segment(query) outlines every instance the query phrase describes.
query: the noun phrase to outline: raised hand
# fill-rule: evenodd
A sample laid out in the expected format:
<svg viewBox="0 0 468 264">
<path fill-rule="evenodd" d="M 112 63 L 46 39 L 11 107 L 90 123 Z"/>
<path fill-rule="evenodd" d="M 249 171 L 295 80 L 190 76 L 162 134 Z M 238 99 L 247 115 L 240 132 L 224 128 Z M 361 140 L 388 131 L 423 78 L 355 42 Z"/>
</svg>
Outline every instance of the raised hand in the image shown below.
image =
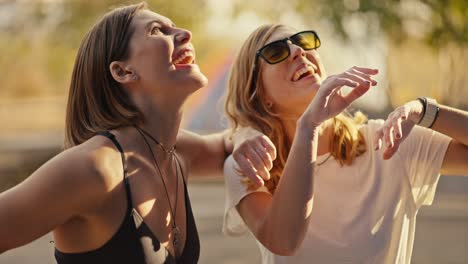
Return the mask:
<svg viewBox="0 0 468 264">
<path fill-rule="evenodd" d="M 323 81 L 316 95 L 302 116 L 309 122 L 316 125 L 319 125 L 328 119 L 333 117 L 340 113 L 350 105 L 354 101 L 368 91 L 370 86 L 374 86 L 378 83 L 371 78 L 378 73 L 378 69 L 363 68 L 355 66 L 340 74 L 329 76 Z M 342 89 L 343 86 L 347 86 L 353 88 L 351 92 L 345 95 L 343 94 Z"/>
<path fill-rule="evenodd" d="M 376 130 L 374 137 L 374 144 L 375 150 L 381 149 L 383 144 L 385 148 L 383 155 L 383 159 L 390 159 L 398 149 L 400 144 L 405 140 L 413 128 L 420 120 L 423 110 L 422 104 L 418 99 L 407 103 L 397 108 L 391 112 L 382 126 Z"/>
</svg>

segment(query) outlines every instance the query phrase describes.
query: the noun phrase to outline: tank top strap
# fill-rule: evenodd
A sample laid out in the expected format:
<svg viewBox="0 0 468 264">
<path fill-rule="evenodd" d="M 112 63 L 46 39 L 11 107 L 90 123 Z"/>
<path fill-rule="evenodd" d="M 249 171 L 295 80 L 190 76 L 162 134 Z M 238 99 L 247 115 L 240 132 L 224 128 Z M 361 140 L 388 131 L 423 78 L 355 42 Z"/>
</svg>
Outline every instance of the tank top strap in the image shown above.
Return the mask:
<svg viewBox="0 0 468 264">
<path fill-rule="evenodd" d="M 184 186 L 186 185 L 185 178 L 183 172 L 183 171 L 180 160 L 177 154 L 175 153 L 173 154 L 176 160 L 177 166 L 179 168 L 177 168 L 180 172 L 181 173 L 184 184 Z"/>
<path fill-rule="evenodd" d="M 123 166 L 123 174 L 124 178 L 123 178 L 126 195 L 128 205 L 130 209 L 129 210 L 131 213 L 131 208 L 133 208 L 133 205 L 131 195 L 130 185 L 128 179 L 128 174 L 127 165 L 123 149 L 120 144 L 117 140 L 115 136 L 115 135 L 108 131 L 102 131 L 97 133 L 97 135 L 105 136 L 106 137 L 111 140 L 116 147 L 119 151 L 120 152 Z"/>
</svg>

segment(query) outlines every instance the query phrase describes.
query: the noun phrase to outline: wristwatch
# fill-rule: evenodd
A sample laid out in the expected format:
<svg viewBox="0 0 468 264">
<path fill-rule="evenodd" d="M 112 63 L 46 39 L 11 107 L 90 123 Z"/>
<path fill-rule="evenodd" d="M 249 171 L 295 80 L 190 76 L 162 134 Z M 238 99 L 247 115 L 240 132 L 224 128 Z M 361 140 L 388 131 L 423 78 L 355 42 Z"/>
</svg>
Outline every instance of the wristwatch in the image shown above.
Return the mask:
<svg viewBox="0 0 468 264">
<path fill-rule="evenodd" d="M 419 126 L 422 126 L 427 128 L 431 128 L 437 118 L 439 111 L 439 107 L 437 102 L 434 98 L 419 97 L 418 99 L 423 105 L 423 116 L 419 122 L 418 123 Z"/>
</svg>

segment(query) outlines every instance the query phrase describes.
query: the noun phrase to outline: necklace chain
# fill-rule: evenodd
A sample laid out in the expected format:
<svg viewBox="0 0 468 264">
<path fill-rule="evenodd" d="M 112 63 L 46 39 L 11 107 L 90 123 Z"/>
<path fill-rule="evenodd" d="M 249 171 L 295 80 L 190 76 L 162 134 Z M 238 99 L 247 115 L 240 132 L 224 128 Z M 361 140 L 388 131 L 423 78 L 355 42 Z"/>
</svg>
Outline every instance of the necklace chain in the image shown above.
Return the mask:
<svg viewBox="0 0 468 264">
<path fill-rule="evenodd" d="M 173 154 L 176 148 L 176 145 L 173 146 L 169 149 L 168 149 L 154 137 L 148 132 L 143 129 L 138 127 L 140 133 L 141 135 L 141 131 L 142 132 L 152 140 L 159 146 L 163 149 L 162 150 L 168 154 Z"/>
<path fill-rule="evenodd" d="M 179 181 L 178 165 L 177 167 L 178 161 L 174 156 L 175 146 L 168 151 L 164 147 L 161 143 L 160 143 L 146 131 L 139 127 L 135 126 L 135 127 L 142 137 L 149 149 L 155 167 L 159 173 L 163 184 L 168 202 L 172 219 L 173 219 L 172 224 L 172 228 L 171 232 L 173 236 L 173 243 L 174 249 L 178 246 L 180 233 L 180 230 L 176 223 L 176 219 L 178 195 L 178 179 Z M 171 202 L 165 181 L 163 175 L 153 151 L 145 135 L 146 135 L 161 147 L 166 153 L 171 154 L 171 158 L 172 158 L 176 166 L 176 196 L 174 210 L 172 208 Z"/>
</svg>

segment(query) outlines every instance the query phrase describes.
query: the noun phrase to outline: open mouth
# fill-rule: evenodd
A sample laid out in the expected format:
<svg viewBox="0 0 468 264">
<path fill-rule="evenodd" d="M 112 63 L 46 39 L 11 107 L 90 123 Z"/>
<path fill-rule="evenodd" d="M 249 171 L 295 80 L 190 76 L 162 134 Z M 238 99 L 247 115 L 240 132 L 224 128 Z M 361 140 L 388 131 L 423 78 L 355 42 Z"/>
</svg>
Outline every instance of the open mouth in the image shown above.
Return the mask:
<svg viewBox="0 0 468 264">
<path fill-rule="evenodd" d="M 174 56 L 173 55 L 172 61 L 174 65 L 188 64 L 192 64 L 194 63 L 195 57 L 193 50 L 189 49 L 183 49 Z"/>
<path fill-rule="evenodd" d="M 304 65 L 304 66 L 299 68 L 293 75 L 291 79 L 291 81 L 295 82 L 307 77 L 311 75 L 315 74 L 315 69 L 310 65 Z"/>
</svg>

